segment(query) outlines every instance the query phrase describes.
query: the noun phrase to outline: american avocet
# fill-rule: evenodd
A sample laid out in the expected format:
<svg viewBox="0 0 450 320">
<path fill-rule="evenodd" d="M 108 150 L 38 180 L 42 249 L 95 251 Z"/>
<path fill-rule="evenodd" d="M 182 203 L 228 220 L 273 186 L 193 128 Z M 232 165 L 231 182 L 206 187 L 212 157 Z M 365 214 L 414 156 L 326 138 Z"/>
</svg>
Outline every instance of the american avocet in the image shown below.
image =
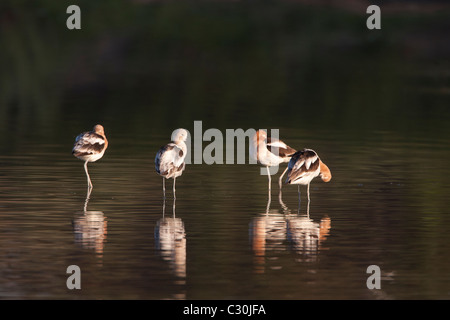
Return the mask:
<svg viewBox="0 0 450 320">
<path fill-rule="evenodd" d="M 268 167 L 277 166 L 282 163 L 286 163 L 289 162 L 292 156 L 296 151 L 296 150 L 290 147 L 280 140 L 268 137 L 267 136 L 267 132 L 264 130 L 258 130 L 254 136 L 252 141 L 253 145 L 253 149 L 256 150 L 256 158 L 261 165 L 266 166 L 268 175 L 269 185 L 269 192 L 271 189 L 271 175 Z M 286 172 L 288 168 L 286 168 L 279 178 L 279 185 L 281 189 L 282 183 L 282 178 Z"/>
<path fill-rule="evenodd" d="M 175 131 L 172 136 L 174 139 L 173 141 L 160 148 L 156 155 L 155 160 L 155 165 L 156 171 L 159 175 L 163 177 L 163 187 L 164 199 L 165 197 L 165 179 L 174 178 L 173 187 L 173 194 L 175 199 L 175 182 L 177 177 L 181 176 L 185 168 L 185 162 L 184 162 L 187 152 L 187 147 L 185 143 L 188 133 L 185 129 L 180 128 Z"/>
<path fill-rule="evenodd" d="M 84 166 L 88 182 L 88 189 L 92 189 L 93 187 L 88 171 L 87 166 L 88 162 L 94 162 L 100 159 L 104 154 L 108 146 L 108 141 L 105 135 L 103 126 L 99 124 L 94 127 L 92 131 L 82 133 L 76 137 L 74 146 L 72 150 L 72 154 L 85 162 Z"/>
<path fill-rule="evenodd" d="M 320 175 L 321 179 L 325 182 L 329 182 L 332 177 L 330 170 L 320 159 L 316 152 L 310 149 L 304 149 L 299 151 L 294 154 L 289 162 L 286 183 L 291 184 L 298 184 L 299 196 L 300 200 L 300 184 L 307 185 L 308 204 L 309 204 L 310 196 L 309 190 L 310 182 L 316 177 Z"/>
</svg>

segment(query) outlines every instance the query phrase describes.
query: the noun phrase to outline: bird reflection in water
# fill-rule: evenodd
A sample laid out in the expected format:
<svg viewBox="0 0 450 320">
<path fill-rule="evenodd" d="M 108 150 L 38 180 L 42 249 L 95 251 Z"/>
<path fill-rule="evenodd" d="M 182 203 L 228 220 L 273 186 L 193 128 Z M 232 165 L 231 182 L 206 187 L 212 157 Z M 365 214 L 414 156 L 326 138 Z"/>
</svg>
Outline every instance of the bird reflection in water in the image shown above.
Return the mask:
<svg viewBox="0 0 450 320">
<path fill-rule="evenodd" d="M 181 218 L 175 217 L 176 201 L 174 198 L 173 202 L 173 213 L 172 217 L 165 217 L 165 199 L 164 197 L 163 204 L 163 214 L 162 218 L 158 220 L 155 229 L 155 237 L 156 247 L 159 251 L 163 259 L 168 262 L 176 277 L 182 280 L 179 284 L 184 284 L 184 280 L 186 276 L 186 236 L 184 224 Z"/>
<path fill-rule="evenodd" d="M 83 212 L 77 212 L 73 221 L 73 227 L 74 231 L 75 243 L 85 249 L 94 250 L 101 263 L 103 257 L 104 247 L 107 231 L 107 222 L 103 212 L 101 211 L 88 211 L 87 207 L 92 189 L 88 188 Z"/>
<path fill-rule="evenodd" d="M 322 245 L 329 235 L 331 226 L 331 221 L 328 216 L 324 216 L 319 223 L 312 220 L 309 216 L 309 204 L 308 202 L 307 214 L 303 215 L 292 213 L 282 200 L 282 193 L 280 189 L 278 198 L 282 211 L 275 209 L 270 209 L 271 202 L 271 198 L 269 194 L 266 212 L 254 218 L 250 224 L 250 233 L 252 248 L 254 254 L 255 270 L 256 273 L 265 273 L 265 268 L 266 260 L 276 260 L 278 257 L 268 257 L 268 252 L 278 252 L 290 249 L 300 256 L 296 260 L 302 262 L 313 262 L 317 260 L 319 252 L 327 249 Z M 282 266 L 272 266 L 271 269 L 278 269 Z"/>
<path fill-rule="evenodd" d="M 302 257 L 297 260 L 301 261 L 312 262 L 317 260 L 319 251 L 324 250 L 323 243 L 329 234 L 329 232 L 331 225 L 331 219 L 327 216 L 323 217 L 319 223 L 315 222 L 311 219 L 305 216 L 301 217 L 296 217 L 292 216 L 286 218 L 287 224 L 287 239 L 293 250 Z"/>
</svg>

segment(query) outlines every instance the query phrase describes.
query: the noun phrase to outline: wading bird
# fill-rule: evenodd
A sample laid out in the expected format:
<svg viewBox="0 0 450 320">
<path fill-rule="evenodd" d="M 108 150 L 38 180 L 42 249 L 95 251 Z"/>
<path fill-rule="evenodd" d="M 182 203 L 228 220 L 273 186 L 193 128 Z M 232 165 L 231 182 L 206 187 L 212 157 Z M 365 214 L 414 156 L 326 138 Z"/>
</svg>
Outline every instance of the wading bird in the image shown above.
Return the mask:
<svg viewBox="0 0 450 320">
<path fill-rule="evenodd" d="M 294 154 L 289 162 L 286 183 L 289 184 L 298 184 L 299 200 L 300 203 L 300 185 L 307 185 L 308 206 L 310 199 L 310 194 L 309 189 L 310 183 L 315 177 L 320 176 L 324 182 L 329 182 L 332 177 L 330 169 L 322 162 L 317 154 L 314 150 L 308 149 L 304 149 L 299 151 Z"/>
<path fill-rule="evenodd" d="M 187 152 L 187 147 L 185 143 L 188 133 L 185 129 L 180 128 L 175 131 L 172 136 L 173 137 L 173 141 L 160 148 L 156 155 L 155 160 L 155 165 L 156 171 L 159 175 L 163 177 L 163 187 L 164 199 L 165 197 L 165 179 L 174 178 L 173 187 L 173 192 L 174 198 L 176 198 L 175 191 L 175 186 L 176 178 L 182 175 L 185 168 L 185 162 L 184 162 Z"/>
<path fill-rule="evenodd" d="M 104 154 L 108 146 L 108 141 L 105 135 L 103 125 L 97 124 L 92 131 L 82 133 L 76 137 L 74 146 L 72 150 L 72 154 L 79 159 L 85 161 L 84 168 L 86 173 L 88 184 L 88 189 L 92 189 L 93 187 L 88 171 L 87 166 L 88 162 L 94 162 L 100 159 Z"/>
<path fill-rule="evenodd" d="M 259 163 L 267 168 L 269 191 L 271 190 L 271 175 L 268 167 L 277 166 L 282 163 L 288 163 L 296 150 L 290 147 L 280 140 L 268 137 L 267 136 L 267 132 L 264 130 L 258 130 L 254 136 L 252 141 L 253 145 L 253 150 L 256 150 L 256 158 Z M 282 178 L 288 169 L 287 167 L 279 178 L 279 183 L 280 189 L 282 186 Z"/>
</svg>

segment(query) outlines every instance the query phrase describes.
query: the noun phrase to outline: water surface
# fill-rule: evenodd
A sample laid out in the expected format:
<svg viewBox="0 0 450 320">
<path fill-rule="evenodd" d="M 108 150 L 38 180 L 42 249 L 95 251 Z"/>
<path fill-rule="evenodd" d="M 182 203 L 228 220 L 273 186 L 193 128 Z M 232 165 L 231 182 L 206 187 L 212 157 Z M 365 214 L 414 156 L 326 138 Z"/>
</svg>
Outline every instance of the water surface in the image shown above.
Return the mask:
<svg viewBox="0 0 450 320">
<path fill-rule="evenodd" d="M 179 4 L 149 5 L 125 3 L 113 7 L 92 7 L 81 33 L 72 33 L 58 27 L 57 12 L 66 12 L 60 5 L 7 6 L 8 15 L 2 16 L 2 63 L 0 108 L 0 299 L 449 299 L 450 291 L 448 272 L 450 268 L 450 216 L 448 211 L 450 140 L 448 36 L 438 30 L 448 30 L 448 17 L 441 13 L 387 15 L 380 33 L 368 33 L 358 13 L 292 4 L 266 4 L 256 8 L 241 4 L 191 7 Z M 171 194 L 171 180 L 167 185 L 167 200 L 163 199 L 161 178 L 154 171 L 154 157 L 159 147 L 168 142 L 173 130 L 182 126 L 192 132 L 194 121 L 202 121 L 204 129 L 280 129 L 280 138 L 296 149 L 307 147 L 316 150 L 334 175 L 330 183 L 313 180 L 309 206 L 302 186 L 300 203 L 296 186 L 283 186 L 281 195 L 274 176 L 269 197 L 266 176 L 261 176 L 258 164 L 191 164 L 177 181 L 176 202 Z M 111 144 L 102 159 L 89 165 L 94 188 L 89 196 L 82 162 L 70 155 L 75 136 L 101 122 Z M 81 268 L 81 290 L 68 290 L 66 268 L 74 264 Z M 374 264 L 381 268 L 381 290 L 367 289 L 367 267 Z"/>
<path fill-rule="evenodd" d="M 322 159 L 328 163 L 333 173 L 333 180 L 327 185 L 319 180 L 312 182 L 309 216 L 305 188 L 301 189 L 300 208 L 296 186 L 284 186 L 281 195 L 274 180 L 270 199 L 267 190 L 267 176 L 260 176 L 258 165 L 190 165 L 178 182 L 176 203 L 172 198 L 169 184 L 167 200 L 163 202 L 161 178 L 154 172 L 152 158 L 156 145 L 148 143 L 148 151 L 136 152 L 132 158 L 115 157 L 116 152 L 112 146 L 100 161 L 89 166 L 94 188 L 87 202 L 86 182 L 82 162 L 70 156 L 70 146 L 48 145 L 26 156 L 12 155 L 2 157 L 3 168 L 1 202 L 2 298 L 43 298 L 210 299 L 371 299 L 448 298 L 448 220 L 445 197 L 450 186 L 430 171 L 446 172 L 445 163 L 440 160 L 447 150 L 436 150 L 428 140 L 427 147 L 418 148 L 427 156 L 422 167 L 423 158 L 399 156 L 410 153 L 411 141 L 399 141 L 388 146 L 370 142 L 363 147 L 340 146 L 345 152 L 326 152 Z M 69 291 L 66 287 L 66 268 L 74 263 L 82 269 L 82 291 Z M 366 286 L 366 268 L 373 264 L 381 266 L 382 290 L 368 290 Z M 416 176 L 408 176 L 408 167 L 417 167 Z M 430 192 L 436 183 L 440 183 L 438 194 Z M 365 170 L 355 168 L 355 163 L 364 163 Z M 328 145 L 331 141 L 317 140 L 316 144 Z M 291 139 L 293 145 L 300 144 L 300 139 Z M 382 159 L 379 149 L 384 150 Z"/>
</svg>

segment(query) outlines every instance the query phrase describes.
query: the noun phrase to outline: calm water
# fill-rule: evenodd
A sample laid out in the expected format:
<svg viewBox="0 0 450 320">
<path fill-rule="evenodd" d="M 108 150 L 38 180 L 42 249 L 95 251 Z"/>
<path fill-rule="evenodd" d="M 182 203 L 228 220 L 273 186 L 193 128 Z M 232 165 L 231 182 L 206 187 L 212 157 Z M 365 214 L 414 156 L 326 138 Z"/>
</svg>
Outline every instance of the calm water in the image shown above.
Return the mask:
<svg viewBox="0 0 450 320">
<path fill-rule="evenodd" d="M 0 21 L 1 68 L 0 81 L 0 299 L 450 299 L 450 215 L 449 208 L 450 74 L 448 30 L 448 11 L 392 12 L 383 19 L 383 29 L 372 33 L 365 28 L 365 9 L 348 11 L 286 3 L 265 3 L 257 7 L 241 1 L 230 5 L 145 4 L 140 1 L 116 1 L 114 5 L 83 3 L 82 31 L 67 31 L 61 12 L 66 13 L 65 3 L 44 1 L 31 4 L 7 3 Z M 269 198 L 266 179 L 257 165 L 188 165 L 182 177 L 177 180 L 177 199 L 174 203 L 168 182 L 168 200 L 162 201 L 162 180 L 154 171 L 154 157 L 159 147 L 167 143 L 173 130 L 182 126 L 192 132 L 195 120 L 203 120 L 203 129 L 280 128 L 280 137 L 293 148 L 309 147 L 317 151 L 334 175 L 330 183 L 313 180 L 309 208 L 303 186 L 300 204 L 296 186 L 284 186 L 280 195 L 275 176 Z M 111 143 L 103 158 L 88 167 L 95 187 L 87 200 L 87 186 L 82 162 L 70 155 L 75 136 L 101 122 Z M 81 268 L 81 290 L 68 290 L 66 268 L 74 264 Z M 381 290 L 369 290 L 366 284 L 370 264 L 381 268 Z"/>
<path fill-rule="evenodd" d="M 450 225 L 445 196 L 449 191 L 449 184 L 430 171 L 449 172 L 441 156 L 449 151 L 439 149 L 440 141 L 422 141 L 415 145 L 408 141 L 396 141 L 388 143 L 370 142 L 361 147 L 323 140 L 310 141 L 324 150 L 322 157 L 333 171 L 333 180 L 327 184 L 317 180 L 312 183 L 309 219 L 304 188 L 299 210 L 297 187 L 285 186 L 281 195 L 274 180 L 271 199 L 267 198 L 267 177 L 259 175 L 258 165 L 190 165 L 178 182 L 176 204 L 169 195 L 164 206 L 160 178 L 153 170 L 153 157 L 157 142 L 144 143 L 148 150 L 136 153 L 127 158 L 116 156 L 118 148 L 129 148 L 126 136 L 113 143 L 102 160 L 89 166 L 95 188 L 86 204 L 86 184 L 82 163 L 70 155 L 71 145 L 44 144 L 28 153 L 15 153 L 2 157 L 0 235 L 1 261 L 0 294 L 1 298 L 114 299 L 380 299 L 450 298 L 447 270 L 450 266 L 448 229 Z M 65 269 L 72 264 L 80 266 L 82 273 L 82 290 L 67 290 Z M 370 290 L 366 288 L 367 266 L 377 264 L 382 270 L 382 290 Z M 285 129 L 287 141 L 294 145 L 301 145 L 295 130 Z M 421 157 L 401 157 L 412 150 L 420 150 Z M 364 170 L 355 169 L 355 162 L 364 162 Z M 409 176 L 410 167 L 417 168 L 415 177 Z M 424 179 L 434 179 L 432 184 L 423 184 Z M 439 193 L 430 190 L 435 185 Z"/>
</svg>

